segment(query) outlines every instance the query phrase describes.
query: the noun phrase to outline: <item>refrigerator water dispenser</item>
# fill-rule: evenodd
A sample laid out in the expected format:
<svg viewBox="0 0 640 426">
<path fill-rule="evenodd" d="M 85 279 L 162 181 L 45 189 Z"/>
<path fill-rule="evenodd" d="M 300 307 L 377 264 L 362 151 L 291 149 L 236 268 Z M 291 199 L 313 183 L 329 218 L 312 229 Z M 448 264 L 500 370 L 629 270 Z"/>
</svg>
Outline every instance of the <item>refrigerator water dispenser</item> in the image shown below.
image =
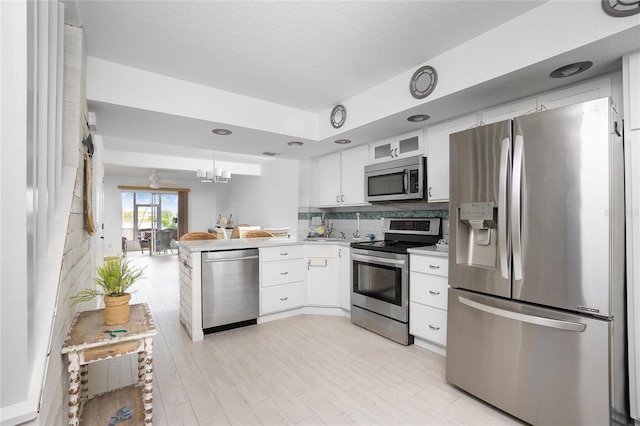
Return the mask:
<svg viewBox="0 0 640 426">
<path fill-rule="evenodd" d="M 492 268 L 496 267 L 497 257 L 497 240 L 496 235 L 497 229 L 497 208 L 493 202 L 475 202 L 473 203 L 461 203 L 458 209 L 457 238 L 456 263 Z"/>
</svg>

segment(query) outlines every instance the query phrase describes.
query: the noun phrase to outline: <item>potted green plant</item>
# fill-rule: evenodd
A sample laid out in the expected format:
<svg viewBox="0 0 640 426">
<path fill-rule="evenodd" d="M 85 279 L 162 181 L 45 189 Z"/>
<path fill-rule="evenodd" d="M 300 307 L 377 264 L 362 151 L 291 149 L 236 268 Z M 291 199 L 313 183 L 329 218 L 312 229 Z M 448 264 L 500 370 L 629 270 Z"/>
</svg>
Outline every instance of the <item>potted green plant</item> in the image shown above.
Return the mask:
<svg viewBox="0 0 640 426">
<path fill-rule="evenodd" d="M 89 301 L 96 297 L 103 296 L 105 307 L 105 325 L 111 325 L 128 323 L 130 312 L 129 302 L 131 298 L 131 294 L 127 290 L 137 281 L 143 278 L 144 269 L 136 268 L 130 265 L 128 260 L 123 257 L 118 257 L 107 260 L 102 266 L 97 267 L 97 277 L 93 280 L 100 288 L 84 289 L 70 297 L 74 304 Z"/>
</svg>

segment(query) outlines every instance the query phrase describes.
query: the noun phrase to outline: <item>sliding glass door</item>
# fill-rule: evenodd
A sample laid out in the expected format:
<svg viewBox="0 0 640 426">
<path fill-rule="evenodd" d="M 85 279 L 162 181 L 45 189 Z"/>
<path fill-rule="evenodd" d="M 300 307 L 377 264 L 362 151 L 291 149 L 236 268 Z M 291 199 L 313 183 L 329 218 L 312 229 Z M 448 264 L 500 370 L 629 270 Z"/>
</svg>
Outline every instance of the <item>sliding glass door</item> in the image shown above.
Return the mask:
<svg viewBox="0 0 640 426">
<path fill-rule="evenodd" d="M 160 244 L 159 231 L 164 230 L 172 230 L 162 233 L 163 237 L 162 247 L 166 250 L 170 245 L 171 240 L 177 238 L 178 193 L 130 192 L 124 191 L 122 195 L 122 236 L 128 242 L 126 247 L 123 246 L 123 250 L 149 250 L 150 254 L 155 253 Z"/>
</svg>

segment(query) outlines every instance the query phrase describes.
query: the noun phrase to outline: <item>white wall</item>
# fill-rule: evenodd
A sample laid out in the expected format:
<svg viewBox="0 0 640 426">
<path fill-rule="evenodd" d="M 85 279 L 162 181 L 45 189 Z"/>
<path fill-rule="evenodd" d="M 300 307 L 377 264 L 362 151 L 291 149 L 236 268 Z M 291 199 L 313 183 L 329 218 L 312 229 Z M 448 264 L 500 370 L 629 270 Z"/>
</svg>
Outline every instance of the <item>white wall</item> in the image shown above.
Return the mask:
<svg viewBox="0 0 640 426">
<path fill-rule="evenodd" d="M 317 158 L 309 158 L 300 161 L 299 168 L 299 207 L 308 207 L 312 206 L 312 200 L 314 200 L 316 195 L 315 191 L 317 179 Z"/>
<path fill-rule="evenodd" d="M 219 194 L 217 204 L 223 215 L 233 214 L 235 224 L 244 223 L 266 227 L 289 227 L 292 236 L 296 236 L 299 192 L 299 162 L 295 160 L 279 160 L 262 165 L 262 175 L 258 177 L 252 176 L 233 176 L 231 180 Z"/>
<path fill-rule="evenodd" d="M 30 215 L 29 207 L 24 202 L 27 191 L 27 130 L 28 126 L 27 71 L 27 2 L 0 2 L 0 92 L 2 96 L 0 104 L 0 194 L 0 253 L 2 260 L 0 267 L 0 293 L 1 335 L 0 404 L 4 412 L 7 407 L 27 400 L 30 374 L 28 339 L 28 319 L 27 240 L 27 219 Z M 2 420 L 7 415 L 3 412 Z"/>
<path fill-rule="evenodd" d="M 201 183 L 194 175 L 193 181 L 185 182 L 178 182 L 178 186 L 190 188 L 189 197 L 189 231 L 207 231 L 208 228 L 213 228 L 219 213 L 217 208 L 218 202 L 218 195 L 220 191 L 219 184 Z"/>
</svg>

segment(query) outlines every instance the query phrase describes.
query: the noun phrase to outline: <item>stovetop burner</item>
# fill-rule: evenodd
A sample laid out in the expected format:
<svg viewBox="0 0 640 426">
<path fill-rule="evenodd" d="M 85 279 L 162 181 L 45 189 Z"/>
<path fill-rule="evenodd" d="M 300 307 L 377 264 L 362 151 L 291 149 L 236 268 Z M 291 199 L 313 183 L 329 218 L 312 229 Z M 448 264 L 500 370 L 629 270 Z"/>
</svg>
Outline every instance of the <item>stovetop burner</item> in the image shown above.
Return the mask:
<svg viewBox="0 0 640 426">
<path fill-rule="evenodd" d="M 381 251 L 397 253 L 407 253 L 408 248 L 420 247 L 430 245 L 434 245 L 427 242 L 411 242 L 392 240 L 375 240 L 377 241 L 359 242 L 355 242 L 351 244 L 351 247 L 369 250 Z"/>
<path fill-rule="evenodd" d="M 351 243 L 351 247 L 361 249 L 397 253 L 406 253 L 409 248 L 435 245 L 441 237 L 440 218 L 419 218 L 413 219 L 400 218 L 396 219 L 385 219 L 384 223 L 385 235 L 385 239 L 381 240 L 358 242 Z"/>
</svg>

